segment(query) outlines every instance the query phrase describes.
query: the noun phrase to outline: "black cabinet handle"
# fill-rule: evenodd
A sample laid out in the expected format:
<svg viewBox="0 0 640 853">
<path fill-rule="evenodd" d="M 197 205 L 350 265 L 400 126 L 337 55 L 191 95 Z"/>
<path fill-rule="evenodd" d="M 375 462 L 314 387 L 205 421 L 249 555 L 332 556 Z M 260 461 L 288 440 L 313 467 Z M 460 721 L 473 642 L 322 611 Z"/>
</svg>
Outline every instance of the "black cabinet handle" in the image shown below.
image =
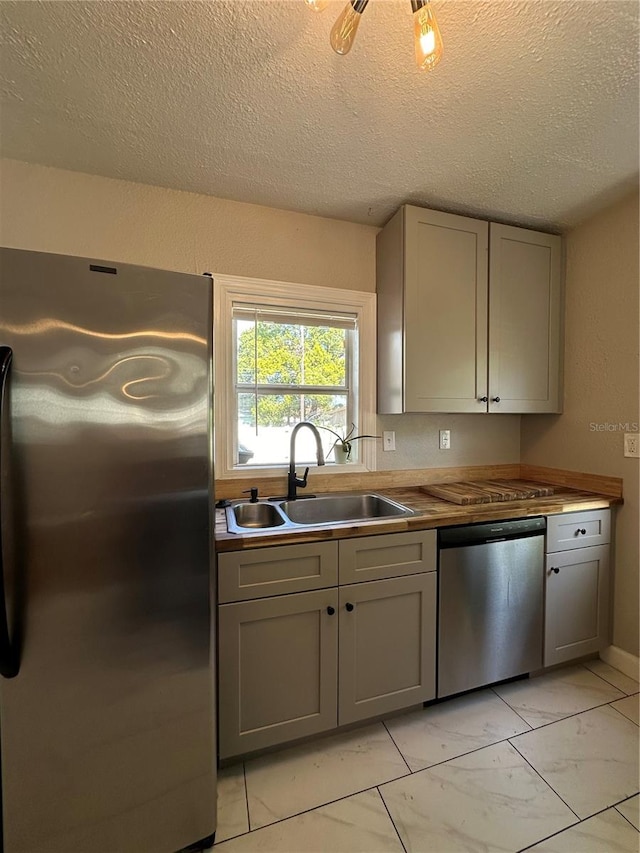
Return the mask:
<svg viewBox="0 0 640 853">
<path fill-rule="evenodd" d="M 488 397 L 486 396 L 484 396 L 479 398 L 479 401 L 484 403 L 488 402 Z"/>
<path fill-rule="evenodd" d="M 556 574 L 559 574 L 560 569 L 557 567 L 551 567 L 550 570 L 550 572 L 552 572 Z"/>
<path fill-rule="evenodd" d="M 354 604 L 347 602 L 345 606 L 347 611 L 351 613 L 354 609 Z"/>
<path fill-rule="evenodd" d="M 335 614 L 335 608 L 332 606 L 328 606 L 327 609 L 327 614 L 331 616 Z"/>
<path fill-rule="evenodd" d="M 492 398 L 492 401 L 498 403 L 499 403 L 501 399 L 499 396 L 495 396 L 497 397 Z"/>
<path fill-rule="evenodd" d="M 577 532 L 579 534 L 586 535 L 586 531 L 587 532 L 585 528 L 580 528 L 582 529 L 578 529 Z"/>
</svg>

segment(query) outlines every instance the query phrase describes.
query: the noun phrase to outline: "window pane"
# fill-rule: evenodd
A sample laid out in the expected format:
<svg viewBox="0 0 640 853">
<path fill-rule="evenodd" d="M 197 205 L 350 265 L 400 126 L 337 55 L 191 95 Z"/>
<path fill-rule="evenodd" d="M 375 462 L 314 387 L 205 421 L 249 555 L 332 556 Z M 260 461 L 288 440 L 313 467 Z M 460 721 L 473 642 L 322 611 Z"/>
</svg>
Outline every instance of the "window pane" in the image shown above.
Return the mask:
<svg viewBox="0 0 640 853">
<path fill-rule="evenodd" d="M 347 386 L 346 358 L 347 330 L 326 326 L 276 322 L 260 320 L 256 323 L 244 320 L 236 320 L 236 382 L 276 385 Z"/>
<path fill-rule="evenodd" d="M 342 434 L 346 428 L 347 412 L 347 394 L 288 394 L 284 395 L 262 394 L 238 393 L 237 398 L 238 424 L 238 458 L 235 464 L 264 465 L 289 463 L 289 445 L 292 428 L 301 420 L 307 420 L 318 426 L 327 426 Z M 315 440 L 310 430 L 302 429 L 296 439 L 296 461 L 300 463 L 316 463 Z M 329 432 L 320 430 L 324 452 L 328 454 L 336 437 Z M 334 460 L 331 454 L 328 461 Z"/>
<path fill-rule="evenodd" d="M 234 332 L 236 344 L 236 382 L 245 383 L 252 383 L 256 382 L 255 367 L 255 323 L 252 321 L 240 320 L 234 320 Z"/>
<path fill-rule="evenodd" d="M 304 331 L 304 355 L 303 362 L 304 384 L 319 386 L 325 385 L 346 387 L 346 330 L 317 326 L 310 327 L 301 327 Z"/>
</svg>

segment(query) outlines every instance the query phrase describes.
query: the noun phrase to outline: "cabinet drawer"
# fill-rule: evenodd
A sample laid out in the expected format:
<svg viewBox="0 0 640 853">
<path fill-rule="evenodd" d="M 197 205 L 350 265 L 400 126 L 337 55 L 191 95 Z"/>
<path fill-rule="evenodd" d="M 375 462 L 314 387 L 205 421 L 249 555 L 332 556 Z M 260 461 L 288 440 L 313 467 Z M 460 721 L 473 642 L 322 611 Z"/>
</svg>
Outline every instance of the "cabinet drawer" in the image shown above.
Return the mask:
<svg viewBox="0 0 640 853">
<path fill-rule="evenodd" d="M 340 558 L 339 581 L 341 585 L 372 580 L 378 580 L 431 571 L 435 571 L 437 566 L 436 531 L 431 530 L 412 533 L 399 533 L 344 540 L 339 542 L 339 554 Z"/>
<path fill-rule="evenodd" d="M 610 542 L 610 509 L 598 510 L 548 516 L 547 531 L 547 553 L 551 553 L 579 548 L 606 544 Z"/>
<path fill-rule="evenodd" d="M 307 544 L 282 546 L 218 554 L 218 603 L 246 600 L 336 586 L 338 577 L 338 543 Z"/>
</svg>

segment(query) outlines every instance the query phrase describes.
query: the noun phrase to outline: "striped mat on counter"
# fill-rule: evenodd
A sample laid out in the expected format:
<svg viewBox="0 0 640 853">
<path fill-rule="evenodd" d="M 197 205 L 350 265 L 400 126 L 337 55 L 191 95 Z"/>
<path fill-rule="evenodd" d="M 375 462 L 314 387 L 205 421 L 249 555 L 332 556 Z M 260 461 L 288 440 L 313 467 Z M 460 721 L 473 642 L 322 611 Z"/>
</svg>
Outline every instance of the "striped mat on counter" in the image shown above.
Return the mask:
<svg viewBox="0 0 640 853">
<path fill-rule="evenodd" d="M 477 481 L 436 484 L 420 486 L 423 492 L 459 505 L 465 505 L 518 500 L 550 496 L 554 494 L 554 488 L 548 485 L 522 480 L 481 480 Z"/>
</svg>

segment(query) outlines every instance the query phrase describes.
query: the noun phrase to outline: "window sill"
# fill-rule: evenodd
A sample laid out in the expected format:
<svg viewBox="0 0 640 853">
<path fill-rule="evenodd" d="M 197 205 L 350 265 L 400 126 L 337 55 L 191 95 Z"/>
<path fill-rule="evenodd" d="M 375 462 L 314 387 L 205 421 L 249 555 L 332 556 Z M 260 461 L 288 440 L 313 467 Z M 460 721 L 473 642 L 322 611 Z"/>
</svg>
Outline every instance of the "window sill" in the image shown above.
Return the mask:
<svg viewBox="0 0 640 853">
<path fill-rule="evenodd" d="M 235 479 L 244 480 L 270 477 L 287 476 L 288 470 L 288 466 L 258 466 L 252 467 L 242 466 L 226 471 L 223 475 L 224 479 Z M 332 463 L 324 466 L 309 465 L 309 478 L 315 473 L 329 476 L 347 473 L 363 473 L 372 470 L 362 463 L 356 463 L 338 464 Z M 301 462 L 296 464 L 296 470 L 299 472 L 307 467 L 307 463 Z"/>
</svg>

